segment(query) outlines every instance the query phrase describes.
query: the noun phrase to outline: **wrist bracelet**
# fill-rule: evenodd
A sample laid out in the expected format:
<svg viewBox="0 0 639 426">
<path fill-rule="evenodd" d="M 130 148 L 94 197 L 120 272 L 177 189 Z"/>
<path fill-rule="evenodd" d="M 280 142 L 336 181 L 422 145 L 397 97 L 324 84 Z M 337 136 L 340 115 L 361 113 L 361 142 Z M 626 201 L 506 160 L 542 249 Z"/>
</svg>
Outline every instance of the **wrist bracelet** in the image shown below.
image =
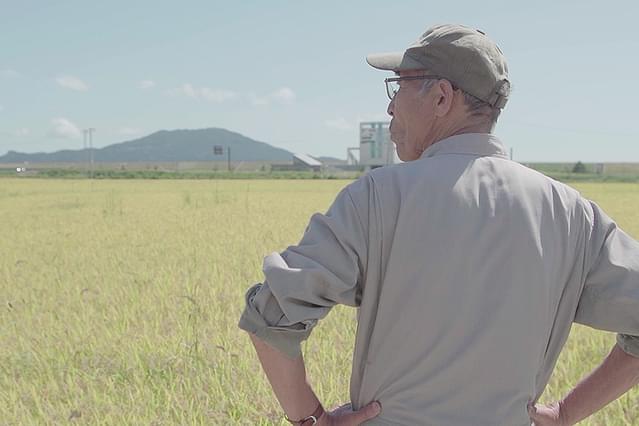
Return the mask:
<svg viewBox="0 0 639 426">
<path fill-rule="evenodd" d="M 324 409 L 320 402 L 318 406 L 312 414 L 300 420 L 295 421 L 290 419 L 285 414 L 285 419 L 292 424 L 302 426 L 307 426 L 315 425 L 320 417 L 324 413 Z"/>
</svg>

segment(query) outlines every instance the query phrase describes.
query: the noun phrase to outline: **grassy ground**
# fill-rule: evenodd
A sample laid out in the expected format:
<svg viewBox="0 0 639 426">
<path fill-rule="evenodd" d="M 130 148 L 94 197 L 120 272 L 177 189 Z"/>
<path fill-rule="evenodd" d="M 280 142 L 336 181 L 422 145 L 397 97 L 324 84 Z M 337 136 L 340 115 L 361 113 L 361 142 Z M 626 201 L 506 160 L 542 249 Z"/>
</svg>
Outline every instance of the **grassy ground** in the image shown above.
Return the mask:
<svg viewBox="0 0 639 426">
<path fill-rule="evenodd" d="M 237 328 L 246 288 L 261 279 L 262 256 L 299 241 L 312 212 L 325 210 L 346 180 L 299 181 L 225 180 L 49 180 L 0 178 L 0 414 L 0 424 L 143 424 L 147 425 L 192 424 L 286 424 L 246 335 Z M 310 377 L 316 391 L 327 407 L 347 401 L 355 322 L 353 309 L 338 306 L 316 329 L 304 348 Z M 575 326 L 544 397 L 550 400 L 566 392 L 580 377 L 599 363 L 613 344 L 615 336 Z M 639 184 L 581 183 L 576 186 L 586 195 L 596 200 L 632 235 L 639 236 Z M 584 424 L 597 425 L 629 425 L 639 423 L 638 394 L 635 390 Z"/>
<path fill-rule="evenodd" d="M 311 171 L 277 170 L 271 170 L 272 166 L 265 163 L 258 168 L 253 165 L 245 170 L 241 169 L 232 172 L 217 168 L 218 166 L 178 169 L 175 163 L 154 163 L 148 164 L 140 163 L 136 167 L 148 167 L 144 169 L 126 169 L 118 168 L 112 165 L 98 164 L 98 168 L 92 173 L 93 178 L 98 180 L 105 179 L 188 179 L 238 179 L 242 180 L 279 179 L 355 179 L 363 173 L 363 168 L 359 171 L 347 171 L 330 167 L 318 172 Z M 529 163 L 525 165 L 563 182 L 616 182 L 639 183 L 639 163 L 629 163 L 583 164 L 577 172 L 574 163 Z M 0 178 L 43 179 L 87 179 L 90 174 L 87 170 L 81 167 L 58 167 L 54 164 L 37 164 L 26 172 L 17 174 L 15 168 L 0 164 Z"/>
<path fill-rule="evenodd" d="M 298 179 L 355 179 L 361 175 L 362 171 L 347 171 L 332 169 L 316 172 L 308 170 L 271 171 L 267 170 L 241 171 L 237 172 L 200 169 L 193 169 L 177 171 L 155 170 L 133 170 L 99 169 L 92 173 L 92 178 L 97 180 L 108 179 L 123 179 L 127 180 L 136 179 L 150 180 L 163 179 L 191 180 L 196 179 L 213 179 L 217 180 L 224 179 L 242 180 L 281 179 L 287 180 Z M 89 174 L 86 170 L 54 168 L 48 169 L 34 169 L 27 172 L 18 174 L 14 169 L 0 169 L 0 178 L 41 179 L 89 179 Z"/>
</svg>

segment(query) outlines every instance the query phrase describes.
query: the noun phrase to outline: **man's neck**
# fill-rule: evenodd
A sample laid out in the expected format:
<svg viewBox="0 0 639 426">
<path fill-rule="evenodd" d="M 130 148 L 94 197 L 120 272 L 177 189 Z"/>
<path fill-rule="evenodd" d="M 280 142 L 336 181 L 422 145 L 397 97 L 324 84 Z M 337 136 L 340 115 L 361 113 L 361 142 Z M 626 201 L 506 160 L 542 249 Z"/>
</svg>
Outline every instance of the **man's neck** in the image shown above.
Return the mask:
<svg viewBox="0 0 639 426">
<path fill-rule="evenodd" d="M 457 126 L 451 129 L 448 133 L 447 137 L 468 133 L 492 133 L 493 128 L 494 126 L 484 122 L 478 123 L 471 123 L 464 125 Z"/>
</svg>

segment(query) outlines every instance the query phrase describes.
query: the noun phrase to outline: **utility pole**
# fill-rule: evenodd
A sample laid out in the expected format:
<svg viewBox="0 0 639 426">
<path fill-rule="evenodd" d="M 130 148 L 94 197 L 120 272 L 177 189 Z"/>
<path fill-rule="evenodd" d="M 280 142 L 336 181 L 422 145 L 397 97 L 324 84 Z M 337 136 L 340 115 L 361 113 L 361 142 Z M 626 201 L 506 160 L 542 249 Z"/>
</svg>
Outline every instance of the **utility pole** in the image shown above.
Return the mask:
<svg viewBox="0 0 639 426">
<path fill-rule="evenodd" d="M 91 179 L 93 178 L 94 164 L 94 157 L 92 141 L 92 136 L 93 132 L 97 129 L 93 128 L 90 128 L 86 130 L 88 132 L 89 138 L 90 160 L 90 175 Z"/>
<path fill-rule="evenodd" d="M 231 150 L 230 146 L 227 146 L 227 168 L 230 173 L 231 170 Z"/>
<path fill-rule="evenodd" d="M 87 140 L 88 140 L 87 136 L 88 132 L 87 129 L 83 129 L 83 149 L 85 160 L 85 170 L 88 178 L 89 172 L 89 153 L 87 150 Z"/>
</svg>

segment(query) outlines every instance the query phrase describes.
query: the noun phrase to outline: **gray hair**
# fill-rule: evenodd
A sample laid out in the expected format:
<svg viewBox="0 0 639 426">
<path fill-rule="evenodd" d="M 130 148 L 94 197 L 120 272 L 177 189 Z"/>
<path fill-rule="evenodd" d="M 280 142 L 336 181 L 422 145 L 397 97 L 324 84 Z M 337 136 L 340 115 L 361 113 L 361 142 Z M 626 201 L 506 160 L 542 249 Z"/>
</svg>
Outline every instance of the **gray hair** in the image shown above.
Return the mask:
<svg viewBox="0 0 639 426">
<path fill-rule="evenodd" d="M 485 116 L 489 117 L 491 125 L 494 126 L 499 118 L 501 111 L 501 109 L 492 106 L 486 102 L 462 90 L 463 95 L 465 104 L 471 116 Z"/>
<path fill-rule="evenodd" d="M 462 92 L 465 104 L 471 117 L 480 117 L 484 116 L 490 119 L 491 127 L 494 127 L 501 113 L 501 109 L 492 106 L 486 102 L 460 89 Z M 435 84 L 437 80 L 433 79 L 427 79 L 423 81 L 420 94 L 426 94 Z"/>
</svg>

